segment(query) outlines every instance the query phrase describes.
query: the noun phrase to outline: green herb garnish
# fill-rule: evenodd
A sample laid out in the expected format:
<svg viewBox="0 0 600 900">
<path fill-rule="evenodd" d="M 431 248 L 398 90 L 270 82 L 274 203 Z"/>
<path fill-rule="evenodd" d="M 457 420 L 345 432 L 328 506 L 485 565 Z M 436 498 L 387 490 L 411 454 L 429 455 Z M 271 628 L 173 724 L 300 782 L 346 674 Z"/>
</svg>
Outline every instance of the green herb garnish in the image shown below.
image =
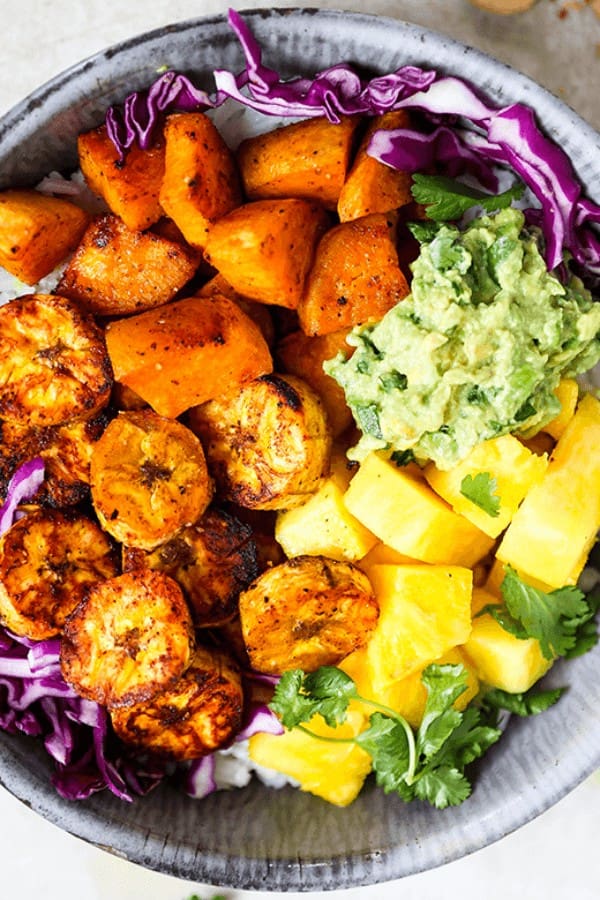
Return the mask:
<svg viewBox="0 0 600 900">
<path fill-rule="evenodd" d="M 519 639 L 535 638 L 539 641 L 542 654 L 548 660 L 563 656 L 575 656 L 589 650 L 598 640 L 594 618 L 598 610 L 599 602 L 597 597 L 586 598 L 585 594 L 576 586 L 564 586 L 547 593 L 524 582 L 511 567 L 507 566 L 501 588 L 503 603 L 486 605 L 478 615 L 489 612 L 504 629 Z"/>
<path fill-rule="evenodd" d="M 510 206 L 513 200 L 519 199 L 524 191 L 524 186 L 520 183 L 497 195 L 488 194 L 446 176 L 414 174 L 411 191 L 415 201 L 427 207 L 427 216 L 438 223 L 460 219 L 465 212 L 476 205 L 488 213 Z"/>
<path fill-rule="evenodd" d="M 483 721 L 480 710 L 472 705 L 462 712 L 454 709 L 454 702 L 467 688 L 467 673 L 463 665 L 442 665 L 432 664 L 423 671 L 422 680 L 428 692 L 422 723 L 416 732 L 398 712 L 360 696 L 352 679 L 339 668 L 325 666 L 308 675 L 299 670 L 285 672 L 278 684 L 270 706 L 287 728 L 299 728 L 318 740 L 357 744 L 370 755 L 377 784 L 387 793 L 395 792 L 405 800 L 422 799 L 439 808 L 460 804 L 471 794 L 471 785 L 464 772 L 466 766 L 481 756 L 500 736 L 501 732 Z M 367 728 L 352 739 L 318 735 L 303 725 L 319 713 L 331 727 L 344 723 L 349 704 L 354 699 L 374 708 Z"/>
<path fill-rule="evenodd" d="M 410 448 L 405 450 L 397 450 L 392 452 L 389 459 L 398 467 L 405 467 L 416 459 L 414 452 Z"/>
<path fill-rule="evenodd" d="M 565 688 L 560 688 L 543 690 L 532 688 L 528 691 L 514 694 L 498 689 L 489 690 L 484 696 L 483 705 L 497 711 L 504 710 L 521 717 L 533 716 L 545 711 L 556 703 L 565 692 Z"/>
<path fill-rule="evenodd" d="M 490 516 L 495 517 L 499 516 L 501 499 L 495 492 L 497 488 L 497 481 L 487 472 L 480 472 L 473 476 L 469 473 L 462 479 L 460 489 L 461 494 L 476 505 Z"/>
</svg>

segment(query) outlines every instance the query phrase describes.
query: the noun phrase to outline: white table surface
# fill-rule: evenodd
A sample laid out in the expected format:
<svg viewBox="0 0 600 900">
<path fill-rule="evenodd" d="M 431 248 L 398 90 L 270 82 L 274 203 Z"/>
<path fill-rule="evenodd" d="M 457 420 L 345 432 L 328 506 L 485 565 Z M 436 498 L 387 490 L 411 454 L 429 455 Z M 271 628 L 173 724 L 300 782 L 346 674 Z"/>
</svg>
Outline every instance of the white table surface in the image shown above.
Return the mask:
<svg viewBox="0 0 600 900">
<path fill-rule="evenodd" d="M 533 900 L 596 900 L 600 897 L 600 774 L 595 774 L 538 819 L 486 849 L 444 867 L 389 884 L 312 896 L 374 899 L 437 900 L 461 896 L 462 900 L 521 898 Z M 478 12 L 464 0 L 343 0 L 304 5 L 345 8 L 392 16 L 431 27 L 474 45 L 518 67 L 561 96 L 599 129 L 600 20 L 588 4 L 557 0 L 540 0 L 527 15 L 499 17 Z M 185 900 L 195 893 L 203 900 L 211 900 L 217 893 L 231 900 L 305 896 L 301 894 L 273 895 L 194 884 L 145 870 L 92 847 L 50 825 L 0 788 L 0 897 L 9 900 L 138 900 Z M 220 0 L 30 0 L 0 0 L 0 18 L 3 35 L 0 71 L 0 115 L 37 86 L 70 65 L 112 43 L 169 22 L 224 11 L 229 4 Z M 268 5 L 245 0 L 235 5 L 240 9 Z M 280 2 L 279 6 L 302 5 Z"/>
</svg>

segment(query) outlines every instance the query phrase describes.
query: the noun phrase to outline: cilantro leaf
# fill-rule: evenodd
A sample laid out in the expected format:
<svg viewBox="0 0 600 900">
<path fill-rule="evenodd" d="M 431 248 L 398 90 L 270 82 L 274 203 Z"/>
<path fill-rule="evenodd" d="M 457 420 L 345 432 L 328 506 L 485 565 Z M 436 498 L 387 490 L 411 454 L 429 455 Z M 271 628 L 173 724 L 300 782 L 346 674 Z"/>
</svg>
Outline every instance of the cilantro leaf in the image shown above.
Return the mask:
<svg viewBox="0 0 600 900">
<path fill-rule="evenodd" d="M 500 731 L 481 722 L 481 710 L 471 706 L 461 713 L 454 708 L 455 700 L 466 690 L 467 674 L 464 666 L 431 664 L 423 673 L 422 680 L 428 693 L 422 724 L 416 734 L 404 717 L 392 709 L 362 696 L 357 691 L 353 680 L 341 670 L 329 665 L 307 675 L 298 669 L 284 673 L 276 689 L 271 706 L 287 728 L 298 727 L 317 740 L 357 744 L 370 755 L 377 784 L 386 792 L 396 792 L 406 803 L 417 797 L 441 808 L 462 802 L 470 793 L 471 787 L 464 773 L 465 766 L 478 757 L 499 737 Z M 319 712 L 332 727 L 345 721 L 351 698 L 376 708 L 370 717 L 368 727 L 354 737 L 338 738 L 334 735 L 318 735 L 302 724 Z"/>
<path fill-rule="evenodd" d="M 407 774 L 410 770 L 410 749 L 405 728 L 398 720 L 378 712 L 371 714 L 368 728 L 357 736 L 356 743 L 372 757 L 374 771 L 377 783 L 386 793 L 393 792 L 404 792 L 409 787 L 406 782 Z"/>
<path fill-rule="evenodd" d="M 487 472 L 479 472 L 474 476 L 468 474 L 461 480 L 460 493 L 476 505 L 490 516 L 497 517 L 500 512 L 500 497 L 495 493 L 497 488 L 497 481 Z"/>
<path fill-rule="evenodd" d="M 575 638 L 573 646 L 564 654 L 565 658 L 570 659 L 582 655 L 587 652 L 598 643 L 599 638 L 598 631 L 598 624 L 596 618 L 600 608 L 600 590 L 588 595 L 587 594 L 588 614 L 584 615 L 579 623 L 576 623 L 572 620 L 575 630 Z"/>
<path fill-rule="evenodd" d="M 391 453 L 390 460 L 398 467 L 404 467 L 416 460 L 415 455 L 411 448 L 404 450 L 396 450 Z"/>
<path fill-rule="evenodd" d="M 466 766 L 483 755 L 491 745 L 499 739 L 501 733 L 495 726 L 491 726 L 483 721 L 481 710 L 474 706 L 469 706 L 463 712 L 459 723 L 435 756 L 431 761 L 428 767 L 436 767 L 442 765 L 451 765 L 462 770 Z"/>
<path fill-rule="evenodd" d="M 460 219 L 465 212 L 474 206 L 478 206 L 489 213 L 510 206 L 512 201 L 521 198 L 525 188 L 520 182 L 499 195 L 490 195 L 447 176 L 414 174 L 411 191 L 415 201 L 426 206 L 429 218 L 437 222 Z"/>
<path fill-rule="evenodd" d="M 455 701 L 467 688 L 467 675 L 463 666 L 447 665 L 431 665 L 426 668 L 421 679 L 428 692 L 423 718 L 418 731 L 417 742 L 417 750 L 427 758 L 433 755 L 460 723 L 462 716 L 452 707 Z"/>
<path fill-rule="evenodd" d="M 327 724 L 333 727 L 343 721 L 350 700 L 357 696 L 353 679 L 340 669 L 332 666 L 323 666 L 314 672 L 308 674 L 304 680 L 304 689 L 318 706 L 317 712 L 324 718 Z"/>
<path fill-rule="evenodd" d="M 471 786 L 464 773 L 455 768 L 448 766 L 441 766 L 434 770 L 424 773 L 415 785 L 415 795 L 420 799 L 425 800 L 440 810 L 450 806 L 458 805 L 468 798 L 471 792 Z"/>
<path fill-rule="evenodd" d="M 407 224 L 408 229 L 419 243 L 425 243 L 431 241 L 435 236 L 440 226 L 436 223 L 432 221 L 420 221 L 418 222 L 412 222 Z"/>
<path fill-rule="evenodd" d="M 329 726 L 334 727 L 344 720 L 350 699 L 356 695 L 355 685 L 352 679 L 341 670 L 335 667 L 322 667 L 315 672 L 306 675 L 299 669 L 290 670 L 284 673 L 276 687 L 270 707 L 278 716 L 285 727 L 291 728 L 308 721 L 316 714 L 321 714 Z"/>
<path fill-rule="evenodd" d="M 564 688 L 543 690 L 531 689 L 527 692 L 512 694 L 499 689 L 492 689 L 486 693 L 483 701 L 485 706 L 498 710 L 506 710 L 521 717 L 536 715 L 548 709 L 558 701 L 564 692 Z"/>
<path fill-rule="evenodd" d="M 511 567 L 507 566 L 505 576 L 501 586 L 501 591 L 505 605 L 510 615 L 520 623 L 527 636 L 535 638 L 539 641 L 542 653 L 547 660 L 563 655 L 575 647 L 577 629 L 590 618 L 590 608 L 582 591 L 574 586 L 566 586 L 546 593 L 525 583 Z"/>
<path fill-rule="evenodd" d="M 270 707 L 281 720 L 283 725 L 288 728 L 292 728 L 301 723 L 307 721 L 313 716 L 314 702 L 301 692 L 305 673 L 298 669 L 285 672 L 276 686 L 273 697 L 270 703 Z"/>
</svg>

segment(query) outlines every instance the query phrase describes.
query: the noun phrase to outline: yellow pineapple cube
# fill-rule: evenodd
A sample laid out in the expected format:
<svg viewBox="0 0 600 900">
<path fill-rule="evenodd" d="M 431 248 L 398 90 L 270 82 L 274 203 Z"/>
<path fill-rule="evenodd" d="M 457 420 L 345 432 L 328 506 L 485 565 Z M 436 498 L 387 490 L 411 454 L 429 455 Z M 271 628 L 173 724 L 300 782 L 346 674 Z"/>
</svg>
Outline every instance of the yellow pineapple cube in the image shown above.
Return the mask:
<svg viewBox="0 0 600 900">
<path fill-rule="evenodd" d="M 347 656 L 338 666 L 353 678 L 359 694 L 366 699 L 387 706 L 405 718 L 414 729 L 418 728 L 422 720 L 427 697 L 427 690 L 421 679 L 425 666 L 405 678 L 391 683 L 378 694 L 374 691 L 365 647 Z M 437 664 L 462 664 L 467 671 L 467 690 L 456 699 L 454 707 L 462 711 L 479 691 L 479 681 L 473 664 L 457 647 L 433 661 Z M 374 710 L 365 704 L 365 711 L 368 715 Z"/>
<path fill-rule="evenodd" d="M 370 568 L 369 577 L 380 608 L 379 620 L 366 646 L 367 663 L 374 693 L 378 696 L 393 683 L 422 668 L 451 649 L 467 640 L 471 627 L 472 571 L 458 566 L 432 566 L 416 564 L 412 565 L 380 565 Z"/>
<path fill-rule="evenodd" d="M 377 542 L 377 538 L 349 512 L 344 503 L 344 494 L 349 484 L 352 473 L 347 460 L 341 453 L 333 452 L 330 475 L 302 506 L 278 512 L 276 520 L 275 538 L 289 558 L 301 555 L 321 555 L 338 560 L 356 561 L 364 557 Z"/>
<path fill-rule="evenodd" d="M 499 604 L 498 597 L 484 589 L 475 589 L 473 593 L 473 606 L 474 614 L 471 634 L 462 648 L 475 667 L 480 680 L 490 686 L 512 693 L 525 692 L 547 672 L 552 664 L 552 660 L 545 659 L 541 651 L 539 642 L 533 638 L 522 640 L 509 633 L 487 612 L 479 617 L 476 613 L 488 604 Z"/>
<path fill-rule="evenodd" d="M 371 757 L 355 743 L 336 743 L 321 741 L 298 729 L 290 729 L 279 735 L 260 733 L 253 735 L 249 741 L 249 757 L 254 763 L 281 773 L 298 781 L 301 790 L 312 793 L 337 806 L 346 806 L 356 798 L 371 768 Z M 341 738 L 354 737 L 367 726 L 367 718 L 360 707 L 356 704 L 349 707 L 346 722 L 334 729 L 329 727 L 319 715 L 313 717 L 305 726 L 319 735 Z"/>
<path fill-rule="evenodd" d="M 419 563 L 419 561 L 399 553 L 379 540 L 368 553 L 357 562 L 357 566 L 368 575 L 370 570 L 374 565 L 389 564 L 412 564 Z"/>
<path fill-rule="evenodd" d="M 497 551 L 497 557 L 523 574 L 525 579 L 534 578 L 555 588 L 571 583 L 579 576 L 600 526 L 600 402 L 589 394 L 582 398 L 574 415 L 557 443 L 542 481 L 531 489 L 510 524 Z"/>
<path fill-rule="evenodd" d="M 578 400 L 579 394 L 579 386 L 576 380 L 572 379 L 562 379 L 554 392 L 561 404 L 561 410 L 558 415 L 543 427 L 543 432 L 547 433 L 556 440 L 560 438 L 569 422 L 574 415 Z"/>
<path fill-rule="evenodd" d="M 479 444 L 457 465 L 446 471 L 438 470 L 433 463 L 427 464 L 424 474 L 431 487 L 459 513 L 491 537 L 497 537 L 508 525 L 523 499 L 533 485 L 539 483 L 548 465 L 547 457 L 534 454 L 513 435 L 504 435 Z M 468 476 L 474 478 L 480 473 L 487 473 L 497 483 L 493 492 L 499 501 L 498 515 L 494 517 L 462 494 L 461 487 L 464 479 Z"/>
<path fill-rule="evenodd" d="M 493 540 L 465 518 L 452 510 L 432 489 L 414 467 L 401 468 L 378 453 L 371 453 L 366 458 L 353 478 L 344 497 L 345 504 L 349 511 L 384 543 L 399 553 L 417 560 L 437 564 L 471 566 L 486 555 L 494 544 Z"/>
</svg>

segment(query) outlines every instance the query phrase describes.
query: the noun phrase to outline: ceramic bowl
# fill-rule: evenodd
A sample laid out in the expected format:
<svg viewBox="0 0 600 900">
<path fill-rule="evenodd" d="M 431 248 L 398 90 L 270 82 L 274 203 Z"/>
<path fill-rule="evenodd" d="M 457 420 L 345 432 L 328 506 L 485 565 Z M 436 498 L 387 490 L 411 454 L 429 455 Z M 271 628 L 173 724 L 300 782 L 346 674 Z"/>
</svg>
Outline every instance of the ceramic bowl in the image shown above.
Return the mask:
<svg viewBox="0 0 600 900">
<path fill-rule="evenodd" d="M 62 801 L 51 788 L 49 760 L 34 740 L 0 733 L 0 779 L 9 791 L 61 828 L 146 867 L 192 880 L 239 888 L 271 890 L 327 890 L 391 880 L 443 864 L 477 850 L 529 821 L 569 792 L 600 763 L 600 649 L 595 650 L 565 666 L 555 665 L 548 682 L 569 685 L 568 692 L 554 708 L 531 720 L 511 720 L 503 738 L 487 755 L 477 771 L 473 796 L 460 807 L 439 811 L 418 803 L 407 805 L 369 784 L 352 806 L 341 810 L 291 788 L 275 791 L 254 783 L 242 790 L 217 794 L 195 802 L 167 785 L 129 806 L 104 792 L 83 803 Z M 533 106 L 546 130 L 565 148 L 589 193 L 600 199 L 600 137 L 569 108 L 524 76 L 477 51 L 439 35 L 399 21 L 332 11 L 274 9 L 250 12 L 246 18 L 265 51 L 265 62 L 287 74 L 309 74 L 344 59 L 383 73 L 408 62 L 466 77 L 501 104 L 518 100 Z M 239 71 L 243 63 L 238 43 L 222 16 L 183 22 L 127 41 L 77 65 L 36 91 L 0 121 L 0 186 L 33 183 L 49 170 L 75 165 L 75 135 L 99 123 L 107 106 L 153 81 L 162 64 L 189 73 L 207 89 L 206 73 L 220 66 Z"/>
</svg>

